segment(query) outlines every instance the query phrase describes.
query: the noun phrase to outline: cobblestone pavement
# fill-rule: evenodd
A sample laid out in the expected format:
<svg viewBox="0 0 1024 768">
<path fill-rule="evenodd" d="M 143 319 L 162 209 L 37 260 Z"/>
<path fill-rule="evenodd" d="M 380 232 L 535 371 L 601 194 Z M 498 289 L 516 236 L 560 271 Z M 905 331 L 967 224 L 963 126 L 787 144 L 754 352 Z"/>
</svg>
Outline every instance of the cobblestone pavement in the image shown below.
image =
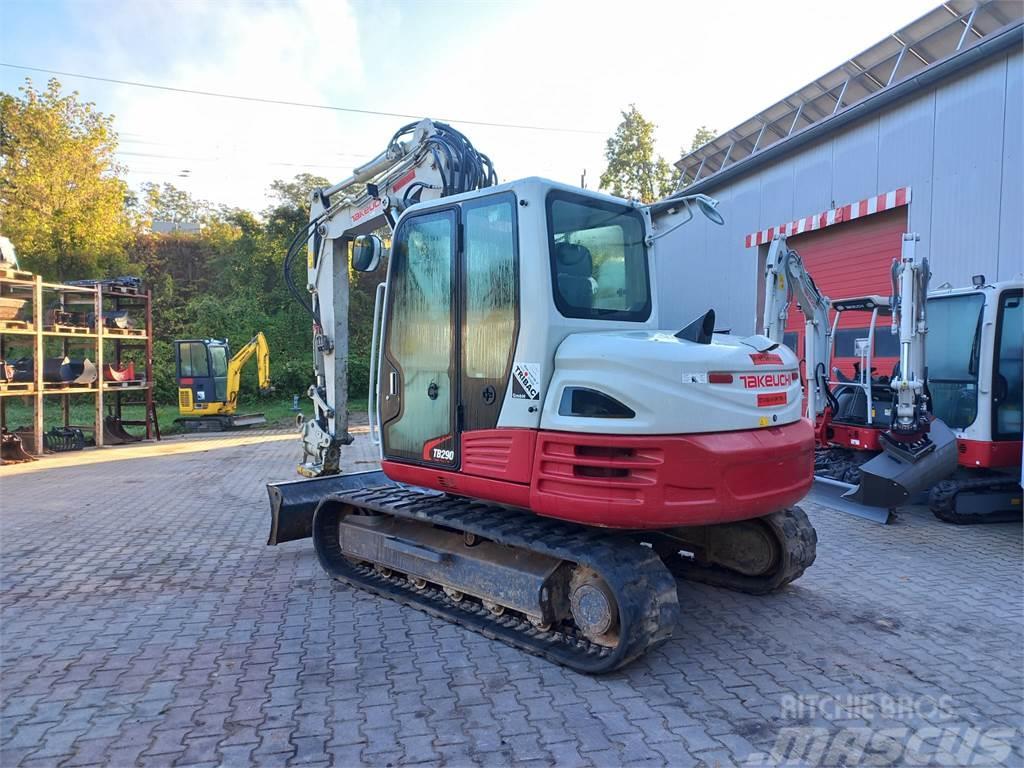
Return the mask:
<svg viewBox="0 0 1024 768">
<path fill-rule="evenodd" d="M 817 563 L 784 594 L 757 598 L 681 582 L 682 618 L 675 638 L 616 675 L 586 678 L 383 599 L 356 593 L 322 575 L 308 540 L 268 549 L 265 480 L 290 479 L 299 447 L 292 435 L 268 433 L 109 449 L 88 465 L 52 460 L 0 470 L 0 605 L 2 665 L 1 766 L 332 764 L 494 764 L 621 765 L 770 765 L 787 756 L 811 764 L 907 764 L 919 753 L 931 764 L 1021 765 L 1022 671 L 1024 664 L 1021 526 L 958 528 L 940 524 L 923 511 L 906 512 L 895 525 L 883 527 L 807 504 L 820 538 Z M 373 464 L 364 443 L 347 460 Z"/>
</svg>

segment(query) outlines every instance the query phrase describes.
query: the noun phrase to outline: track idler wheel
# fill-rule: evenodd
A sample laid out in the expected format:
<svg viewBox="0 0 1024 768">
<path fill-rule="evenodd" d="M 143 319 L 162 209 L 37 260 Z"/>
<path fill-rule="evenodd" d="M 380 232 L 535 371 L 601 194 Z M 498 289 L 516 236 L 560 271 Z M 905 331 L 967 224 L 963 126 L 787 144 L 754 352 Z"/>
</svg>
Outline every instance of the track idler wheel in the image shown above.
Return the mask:
<svg viewBox="0 0 1024 768">
<path fill-rule="evenodd" d="M 781 588 L 800 577 L 816 558 L 817 532 L 800 507 L 791 507 L 757 519 L 712 526 L 672 529 L 655 545 L 664 562 L 677 577 L 710 584 L 752 594 L 765 594 Z"/>
</svg>

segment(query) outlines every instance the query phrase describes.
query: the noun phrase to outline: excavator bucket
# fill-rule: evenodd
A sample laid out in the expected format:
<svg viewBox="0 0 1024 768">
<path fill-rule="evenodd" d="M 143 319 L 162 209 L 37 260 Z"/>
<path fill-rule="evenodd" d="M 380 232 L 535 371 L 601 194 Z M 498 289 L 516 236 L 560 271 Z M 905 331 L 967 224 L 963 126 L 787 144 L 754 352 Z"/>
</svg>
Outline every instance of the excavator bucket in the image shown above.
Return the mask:
<svg viewBox="0 0 1024 768">
<path fill-rule="evenodd" d="M 134 442 L 138 442 L 141 438 L 135 436 L 125 430 L 120 420 L 114 416 L 109 415 L 104 418 L 103 427 L 105 444 L 112 445 L 116 445 Z"/>
<path fill-rule="evenodd" d="M 0 441 L 0 458 L 5 463 L 22 463 L 36 460 L 36 458 L 27 452 L 24 448 L 22 440 L 20 436 L 4 429 Z"/>
<path fill-rule="evenodd" d="M 936 418 L 931 424 L 929 435 L 933 448 L 916 457 L 894 449 L 883 440 L 883 452 L 860 466 L 861 481 L 857 488 L 846 494 L 843 498 L 872 507 L 893 508 L 907 503 L 912 495 L 935 485 L 954 474 L 958 463 L 958 453 L 955 435 L 944 422 Z"/>
</svg>

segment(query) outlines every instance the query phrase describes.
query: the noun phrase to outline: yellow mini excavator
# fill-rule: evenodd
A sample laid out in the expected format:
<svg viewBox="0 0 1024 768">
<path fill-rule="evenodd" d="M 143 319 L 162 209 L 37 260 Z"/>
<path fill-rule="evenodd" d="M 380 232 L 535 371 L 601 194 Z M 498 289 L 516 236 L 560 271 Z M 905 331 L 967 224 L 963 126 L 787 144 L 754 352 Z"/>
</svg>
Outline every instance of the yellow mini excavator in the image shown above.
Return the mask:
<svg viewBox="0 0 1024 768">
<path fill-rule="evenodd" d="M 188 431 L 219 431 L 267 423 L 264 414 L 237 415 L 238 398 L 242 369 L 252 356 L 257 356 L 258 382 L 261 395 L 273 391 L 270 382 L 269 348 L 264 334 L 260 331 L 232 357 L 227 339 L 175 340 L 176 375 L 178 386 L 179 419 L 174 420 Z"/>
</svg>

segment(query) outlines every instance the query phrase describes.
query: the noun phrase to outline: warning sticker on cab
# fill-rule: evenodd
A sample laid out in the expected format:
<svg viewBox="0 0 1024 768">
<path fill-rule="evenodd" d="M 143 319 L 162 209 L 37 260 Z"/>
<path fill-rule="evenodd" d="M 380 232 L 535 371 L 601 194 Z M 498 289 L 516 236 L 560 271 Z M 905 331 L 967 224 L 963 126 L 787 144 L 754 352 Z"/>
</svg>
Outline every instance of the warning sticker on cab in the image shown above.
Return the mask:
<svg viewBox="0 0 1024 768">
<path fill-rule="evenodd" d="M 514 362 L 513 367 L 513 376 L 511 397 L 515 399 L 540 400 L 539 382 L 540 378 L 540 363 L 530 363 Z"/>
</svg>

